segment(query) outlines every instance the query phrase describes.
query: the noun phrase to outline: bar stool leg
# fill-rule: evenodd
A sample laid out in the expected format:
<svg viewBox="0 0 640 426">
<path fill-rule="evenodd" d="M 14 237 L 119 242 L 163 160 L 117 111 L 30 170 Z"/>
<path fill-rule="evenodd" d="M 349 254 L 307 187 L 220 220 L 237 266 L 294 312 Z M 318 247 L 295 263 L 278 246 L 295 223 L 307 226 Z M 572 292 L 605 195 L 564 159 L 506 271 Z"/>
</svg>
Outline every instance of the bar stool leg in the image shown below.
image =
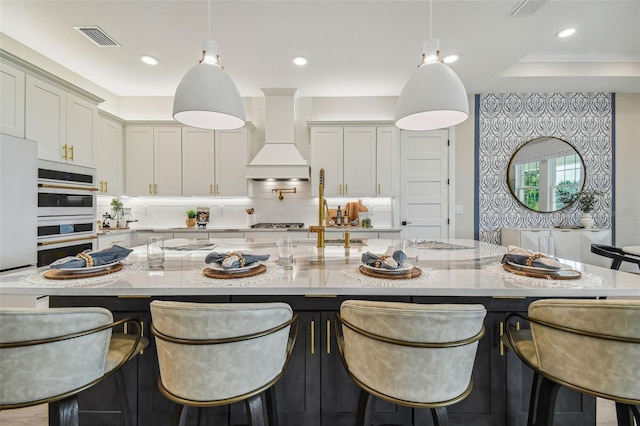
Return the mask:
<svg viewBox="0 0 640 426">
<path fill-rule="evenodd" d="M 118 398 L 120 403 L 124 426 L 133 426 L 132 416 L 130 408 L 126 389 L 126 385 L 123 370 L 122 368 L 119 368 L 114 375 L 116 383 Z"/>
<path fill-rule="evenodd" d="M 435 426 L 449 426 L 449 422 L 448 415 L 446 408 L 447 407 L 439 407 L 435 408 L 430 409 L 434 423 Z"/>
<path fill-rule="evenodd" d="M 174 412 L 172 421 L 172 425 L 177 426 L 185 426 L 186 424 L 187 418 L 188 406 L 179 404 L 176 404 Z"/>
<path fill-rule="evenodd" d="M 269 426 L 279 426 L 276 394 L 275 385 L 268 388 L 265 392 L 266 403 L 267 407 L 268 421 Z"/>
<path fill-rule="evenodd" d="M 373 423 L 374 414 L 375 410 L 376 400 L 372 395 L 363 389 L 361 389 L 359 396 L 357 410 L 356 422 L 356 426 L 371 426 Z"/>
<path fill-rule="evenodd" d="M 541 376 L 536 372 L 534 372 L 532 382 L 532 386 L 531 390 L 529 408 L 527 426 L 535 426 L 537 421 L 536 417 L 538 406 L 538 397 L 540 390 Z"/>
<path fill-rule="evenodd" d="M 615 404 L 616 408 L 617 422 L 618 426 L 633 426 L 633 418 L 631 408 L 629 405 L 617 402 Z"/>
<path fill-rule="evenodd" d="M 63 399 L 49 404 L 49 426 L 79 426 L 79 419 L 77 395 L 73 395 Z"/>
<path fill-rule="evenodd" d="M 557 393 L 561 386 L 558 384 L 540 375 L 537 388 L 532 390 L 532 392 L 537 392 L 535 397 L 537 401 L 535 411 L 534 419 L 529 419 L 529 424 L 533 426 L 553 426 L 555 405 Z"/>
<path fill-rule="evenodd" d="M 259 394 L 245 400 L 246 409 L 249 422 L 249 426 L 266 426 L 262 403 L 262 398 L 260 394 Z"/>
</svg>

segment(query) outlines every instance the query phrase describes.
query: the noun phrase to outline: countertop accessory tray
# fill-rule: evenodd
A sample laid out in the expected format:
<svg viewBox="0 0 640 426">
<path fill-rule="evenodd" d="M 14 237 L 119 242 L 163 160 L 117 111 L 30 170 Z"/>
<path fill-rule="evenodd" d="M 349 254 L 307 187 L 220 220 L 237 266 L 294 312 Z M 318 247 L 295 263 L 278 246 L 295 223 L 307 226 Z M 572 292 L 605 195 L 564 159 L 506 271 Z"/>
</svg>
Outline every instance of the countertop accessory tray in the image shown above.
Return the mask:
<svg viewBox="0 0 640 426">
<path fill-rule="evenodd" d="M 105 269 L 100 271 L 90 272 L 85 274 L 76 272 L 78 271 L 74 270 L 75 272 L 70 272 L 64 269 L 50 269 L 44 272 L 43 275 L 45 278 L 55 280 L 61 280 L 78 279 L 94 277 L 105 275 L 117 272 L 123 269 L 123 265 L 120 263 L 116 264 Z"/>
<path fill-rule="evenodd" d="M 250 277 L 258 275 L 266 272 L 267 268 L 265 264 L 261 264 L 257 267 L 244 272 L 232 273 L 216 270 L 207 267 L 203 270 L 203 274 L 208 278 L 223 279 L 230 279 Z"/>
<path fill-rule="evenodd" d="M 549 279 L 558 280 L 568 280 L 577 279 L 581 277 L 581 273 L 577 270 L 569 269 L 554 271 L 545 272 L 531 271 L 527 271 L 519 270 L 512 266 L 507 264 L 503 264 L 503 268 L 507 271 L 514 274 L 530 277 L 537 278 Z"/>
<path fill-rule="evenodd" d="M 414 267 L 404 273 L 397 273 L 399 274 L 391 273 L 383 273 L 375 271 L 360 265 L 358 269 L 363 274 L 372 277 L 377 278 L 397 280 L 400 279 L 408 279 L 415 278 L 419 277 L 422 273 L 421 269 L 417 267 Z"/>
</svg>

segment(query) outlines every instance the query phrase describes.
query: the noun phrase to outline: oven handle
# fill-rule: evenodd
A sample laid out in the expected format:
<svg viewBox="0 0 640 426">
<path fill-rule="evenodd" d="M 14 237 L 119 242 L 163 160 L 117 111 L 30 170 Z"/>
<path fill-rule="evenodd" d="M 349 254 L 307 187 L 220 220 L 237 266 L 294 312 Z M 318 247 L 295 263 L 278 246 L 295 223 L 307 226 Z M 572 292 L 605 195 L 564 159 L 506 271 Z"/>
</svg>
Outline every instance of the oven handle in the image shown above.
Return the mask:
<svg viewBox="0 0 640 426">
<path fill-rule="evenodd" d="M 92 239 L 97 239 L 98 237 L 94 235 L 90 236 L 74 238 L 73 238 L 61 240 L 54 240 L 50 241 L 38 242 L 38 246 L 42 246 L 58 244 L 72 242 L 87 240 Z"/>
<path fill-rule="evenodd" d="M 48 184 L 44 183 L 42 184 L 38 184 L 39 189 L 40 188 L 52 188 L 63 189 L 82 190 L 93 191 L 97 191 L 100 189 L 96 187 L 71 186 L 67 185 L 62 185 Z"/>
</svg>

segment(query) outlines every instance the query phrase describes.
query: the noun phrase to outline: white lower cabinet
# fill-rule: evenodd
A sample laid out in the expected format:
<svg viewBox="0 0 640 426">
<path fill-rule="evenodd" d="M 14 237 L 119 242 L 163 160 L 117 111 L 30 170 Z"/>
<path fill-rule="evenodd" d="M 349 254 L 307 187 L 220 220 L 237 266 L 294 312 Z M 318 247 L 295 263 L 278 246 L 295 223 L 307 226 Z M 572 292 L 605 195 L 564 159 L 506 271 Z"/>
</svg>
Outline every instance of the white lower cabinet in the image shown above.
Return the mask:
<svg viewBox="0 0 640 426">
<path fill-rule="evenodd" d="M 582 230 L 580 234 L 580 246 L 582 262 L 594 265 L 606 267 L 611 267 L 612 260 L 608 258 L 595 254 L 590 251 L 591 244 L 611 245 L 611 232 L 608 230 Z"/>
<path fill-rule="evenodd" d="M 114 245 L 118 245 L 122 247 L 132 247 L 132 232 L 119 232 L 114 234 L 108 233 L 98 236 L 98 249 L 101 250 L 110 247 Z"/>
<path fill-rule="evenodd" d="M 600 244 L 611 245 L 611 231 L 604 229 L 558 229 L 554 228 L 550 229 L 529 229 L 501 228 L 501 245 L 506 246 L 513 245 L 534 251 L 538 251 L 538 238 L 541 236 L 549 236 L 553 237 L 556 250 L 556 255 L 558 258 L 576 261 L 583 263 L 600 266 L 609 267 L 611 263 L 610 259 L 591 253 L 591 244 Z"/>
</svg>

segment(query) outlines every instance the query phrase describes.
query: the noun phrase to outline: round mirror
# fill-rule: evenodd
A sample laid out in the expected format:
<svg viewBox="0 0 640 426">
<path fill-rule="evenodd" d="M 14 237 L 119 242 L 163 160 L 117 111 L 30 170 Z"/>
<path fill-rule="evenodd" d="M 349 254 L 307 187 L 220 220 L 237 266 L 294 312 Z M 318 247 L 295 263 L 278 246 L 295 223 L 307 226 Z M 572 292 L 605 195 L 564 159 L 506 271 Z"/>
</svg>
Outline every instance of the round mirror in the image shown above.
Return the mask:
<svg viewBox="0 0 640 426">
<path fill-rule="evenodd" d="M 575 202 L 575 195 L 581 191 L 585 180 L 584 162 L 575 148 L 566 141 L 552 137 L 540 137 L 527 142 L 514 153 L 509 163 L 507 175 L 507 183 L 514 197 L 526 208 L 539 212 L 554 212 L 562 209 Z"/>
</svg>

